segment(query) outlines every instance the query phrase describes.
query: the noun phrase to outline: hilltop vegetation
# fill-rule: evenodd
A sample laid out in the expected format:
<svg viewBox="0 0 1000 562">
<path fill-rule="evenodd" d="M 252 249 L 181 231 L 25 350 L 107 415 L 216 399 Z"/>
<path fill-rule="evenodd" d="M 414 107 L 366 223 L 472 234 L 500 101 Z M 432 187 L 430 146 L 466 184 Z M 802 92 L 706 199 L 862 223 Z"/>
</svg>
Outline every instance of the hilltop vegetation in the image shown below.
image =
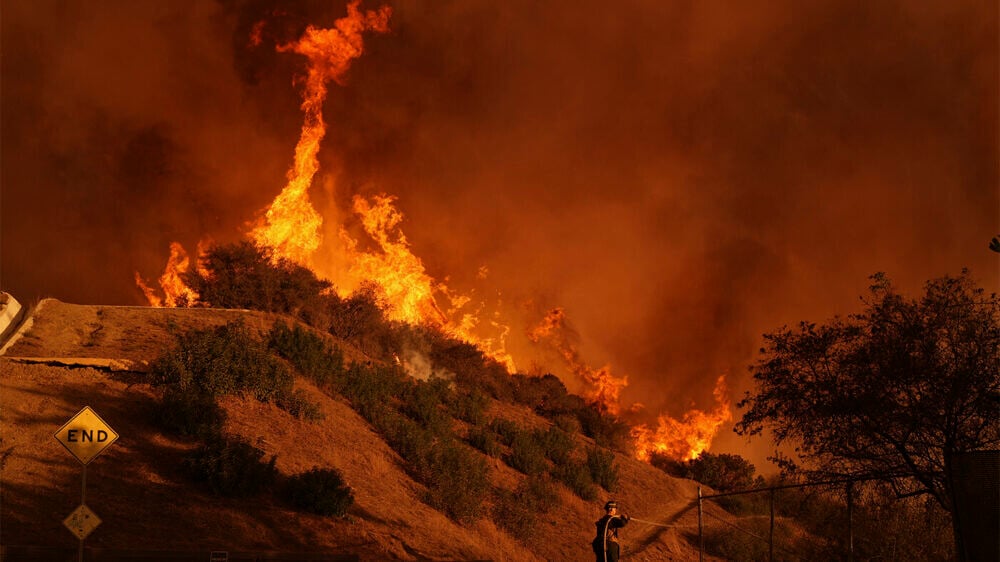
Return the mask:
<svg viewBox="0 0 1000 562">
<path fill-rule="evenodd" d="M 562 485 L 586 502 L 598 499 L 598 490 L 616 491 L 619 471 L 609 447 L 628 452 L 627 425 L 567 391 L 557 377 L 512 375 L 472 345 L 450 338 L 432 327 L 416 327 L 386 320 L 375 285 L 367 285 L 343 300 L 308 270 L 284 260 L 274 260 L 266 249 L 244 242 L 208 249 L 198 270 L 187 274 L 185 281 L 201 296 L 188 306 L 241 307 L 290 315 L 314 329 L 279 322 L 260 341 L 239 323 L 177 335 L 178 346 L 155 363 L 155 380 L 163 386 L 163 427 L 207 441 L 198 454 L 216 463 L 192 462 L 216 492 L 258 493 L 272 484 L 261 452 L 244 443 L 229 443 L 217 432 L 221 422 L 215 397 L 235 393 L 274 403 L 297 417 L 319 421 L 323 417 L 314 404 L 292 390 L 293 371 L 308 379 L 329 396 L 342 396 L 376 429 L 405 462 L 408 475 L 427 487 L 424 502 L 457 521 L 467 523 L 486 517 L 499 526 L 527 539 L 536 520 L 559 503 L 554 487 Z M 490 399 L 526 405 L 555 423 L 547 428 L 532 428 L 485 414 Z M 413 348 L 425 351 L 432 365 L 451 376 L 420 380 L 409 377 L 396 358 Z M 489 458 L 498 459 L 525 476 L 513 490 L 491 485 L 488 476 Z M 370 360 L 346 362 L 342 351 L 322 337 L 323 332 L 357 346 Z M 243 477 L 238 484 L 217 483 L 212 471 Z M 580 446 L 576 434 L 581 431 L 597 443 L 589 447 Z"/>
<path fill-rule="evenodd" d="M 630 449 L 628 425 L 575 395 L 569 394 L 560 380 L 553 375 L 531 376 L 508 374 L 503 366 L 486 356 L 473 345 L 447 336 L 436 328 L 389 321 L 384 315 L 377 285 L 366 284 L 346 298 L 339 297 L 329 282 L 320 280 L 309 270 L 283 259 L 274 259 L 268 249 L 245 241 L 230 245 L 213 246 L 201 257 L 201 266 L 185 274 L 184 279 L 200 296 L 187 305 L 228 308 L 238 307 L 290 315 L 317 330 L 353 344 L 369 358 L 380 384 L 393 385 L 392 378 L 379 370 L 395 364 L 410 350 L 419 350 L 431 364 L 453 377 L 459 418 L 468 422 L 477 410 L 461 411 L 477 401 L 482 404 L 484 397 L 526 405 L 573 433 L 577 428 L 600 445 L 624 452 Z M 272 334 L 272 345 L 285 345 L 286 352 L 298 354 L 297 367 L 304 375 L 322 378 L 341 367 L 327 362 L 344 360 L 329 357 L 321 342 L 307 341 L 304 335 Z"/>
<path fill-rule="evenodd" d="M 162 398 L 165 409 L 185 419 L 164 420 L 183 434 L 199 436 L 206 443 L 189 463 L 200 471 L 192 474 L 220 494 L 234 486 L 216 482 L 214 472 L 240 474 L 225 462 L 241 462 L 245 475 L 235 488 L 279 488 L 289 504 L 314 513 L 343 514 L 353 497 L 337 472 L 317 466 L 286 484 L 276 484 L 261 451 L 243 442 L 230 442 L 219 435 L 220 412 L 212 397 L 235 392 L 273 403 L 299 418 L 318 421 L 324 416 L 317 406 L 291 388 L 292 372 L 306 378 L 329 396 L 344 397 L 404 461 L 407 475 L 425 486 L 422 501 L 463 525 L 485 518 L 530 544 L 538 521 L 560 505 L 560 487 L 588 503 L 619 488 L 620 475 L 614 452 L 631 453 L 626 424 L 569 392 L 557 377 L 512 375 L 469 343 L 450 338 L 434 328 L 390 322 L 384 316 L 377 286 L 367 285 L 343 299 L 308 270 L 282 260 L 272 260 L 267 250 L 246 243 L 209 249 L 199 270 L 188 274 L 187 281 L 202 296 L 190 306 L 251 308 L 286 314 L 308 325 L 277 323 L 258 340 L 237 322 L 209 331 L 178 334 L 178 350 L 158 362 L 159 380 L 167 385 Z M 785 550 L 808 558 L 843 551 L 842 520 L 844 500 L 835 494 L 785 491 L 781 497 L 780 517 L 795 519 L 777 526 Z M 878 494 L 871 492 L 864 513 L 898 531 L 892 548 L 900 552 L 947 553 L 948 539 L 931 530 L 947 516 L 930 506 L 907 503 L 880 507 Z M 654 454 L 652 465 L 675 477 L 694 479 L 721 492 L 764 486 L 753 466 L 740 456 L 705 454 L 686 463 Z M 729 559 L 760 558 L 762 545 L 744 533 L 725 528 L 706 533 L 708 553 Z M 754 529 L 768 510 L 760 495 L 720 499 L 720 504 Z M 486 413 L 491 401 L 524 405 L 552 423 L 544 427 L 527 426 Z M 449 376 L 419 380 L 408 377 L 397 358 L 417 348 L 430 364 Z M 883 554 L 873 533 L 887 527 L 861 522 L 855 530 L 861 549 Z M 501 462 L 521 475 L 513 485 L 498 485 L 491 477 L 491 463 Z M 367 359 L 346 360 L 341 348 L 331 345 L 323 333 L 354 345 Z M 242 367 L 215 374 L 211 366 L 219 362 Z M 904 537 L 907 526 L 927 527 L 918 537 Z M 213 356 L 194 361 L 202 367 L 182 363 L 206 353 Z M 594 439 L 590 446 L 579 441 L 578 433 Z"/>
</svg>

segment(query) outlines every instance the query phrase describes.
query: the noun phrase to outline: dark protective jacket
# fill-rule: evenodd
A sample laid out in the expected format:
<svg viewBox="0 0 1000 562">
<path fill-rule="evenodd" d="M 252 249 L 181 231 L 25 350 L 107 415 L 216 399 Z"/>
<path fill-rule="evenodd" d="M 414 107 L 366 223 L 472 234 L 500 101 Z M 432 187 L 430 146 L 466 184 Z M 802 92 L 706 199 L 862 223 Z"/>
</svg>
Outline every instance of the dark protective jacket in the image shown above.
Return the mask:
<svg viewBox="0 0 1000 562">
<path fill-rule="evenodd" d="M 592 547 L 596 557 L 597 562 L 618 562 L 620 555 L 620 550 L 618 530 L 626 525 L 629 521 L 629 515 L 614 516 L 606 515 L 595 522 L 596 530 L 596 536 L 592 544 Z"/>
</svg>

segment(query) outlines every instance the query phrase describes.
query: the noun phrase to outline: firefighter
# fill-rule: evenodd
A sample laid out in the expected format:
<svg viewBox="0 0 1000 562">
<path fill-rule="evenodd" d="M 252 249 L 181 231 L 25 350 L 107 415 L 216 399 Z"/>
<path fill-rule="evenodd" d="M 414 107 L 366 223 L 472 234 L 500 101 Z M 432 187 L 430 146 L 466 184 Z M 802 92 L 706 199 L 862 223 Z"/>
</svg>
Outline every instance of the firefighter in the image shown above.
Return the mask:
<svg viewBox="0 0 1000 562">
<path fill-rule="evenodd" d="M 595 554 L 597 562 L 618 562 L 621 554 L 618 531 L 628 523 L 631 518 L 626 514 L 618 515 L 618 503 L 614 501 L 608 501 L 604 507 L 606 514 L 596 522 L 596 537 L 592 543 L 592 547 Z"/>
</svg>

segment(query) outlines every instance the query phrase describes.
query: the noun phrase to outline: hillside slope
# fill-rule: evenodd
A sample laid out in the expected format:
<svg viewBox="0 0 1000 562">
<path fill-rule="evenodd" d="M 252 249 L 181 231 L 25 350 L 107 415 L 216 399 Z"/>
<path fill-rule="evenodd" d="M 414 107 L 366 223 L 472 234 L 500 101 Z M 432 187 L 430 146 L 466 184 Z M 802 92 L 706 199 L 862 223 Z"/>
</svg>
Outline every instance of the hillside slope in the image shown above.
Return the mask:
<svg viewBox="0 0 1000 562">
<path fill-rule="evenodd" d="M 338 468 L 353 489 L 356 501 L 346 519 L 320 517 L 291 510 L 278 499 L 266 496 L 249 500 L 221 499 L 185 479 L 181 460 L 197 443 L 165 436 L 149 418 L 158 394 L 149 384 L 144 365 L 174 344 L 173 331 L 220 325 L 240 318 L 252 329 L 263 332 L 284 317 L 249 311 L 205 309 L 165 309 L 71 305 L 48 299 L 37 305 L 28 327 L 0 358 L 0 464 L 2 468 L 2 502 L 0 506 L 0 543 L 76 547 L 77 541 L 61 522 L 80 502 L 80 464 L 52 437 L 56 430 L 83 406 L 90 405 L 122 436 L 87 468 L 87 503 L 104 522 L 87 540 L 89 546 L 123 549 L 283 551 L 353 553 L 365 560 L 474 560 L 584 560 L 590 558 L 589 542 L 606 493 L 594 504 L 582 501 L 560 486 L 561 505 L 545 516 L 526 545 L 485 519 L 463 527 L 421 501 L 423 488 L 406 474 L 401 460 L 344 399 L 325 395 L 303 378 L 295 381 L 320 407 L 326 418 L 317 422 L 296 419 L 273 405 L 236 397 L 221 400 L 228 415 L 225 431 L 242 436 L 277 459 L 276 467 L 287 476 L 317 466 Z M 697 484 L 670 477 L 648 465 L 619 455 L 621 485 L 615 496 L 636 517 L 678 526 L 672 529 L 634 522 L 624 535 L 629 560 L 697 560 L 688 539 L 696 530 L 696 513 L 691 507 Z M 489 414 L 540 427 L 551 423 L 523 407 L 493 402 Z M 523 475 L 492 459 L 490 476 L 495 485 L 512 489 Z M 351 360 L 363 359 L 361 353 L 342 342 L 336 342 Z"/>
</svg>

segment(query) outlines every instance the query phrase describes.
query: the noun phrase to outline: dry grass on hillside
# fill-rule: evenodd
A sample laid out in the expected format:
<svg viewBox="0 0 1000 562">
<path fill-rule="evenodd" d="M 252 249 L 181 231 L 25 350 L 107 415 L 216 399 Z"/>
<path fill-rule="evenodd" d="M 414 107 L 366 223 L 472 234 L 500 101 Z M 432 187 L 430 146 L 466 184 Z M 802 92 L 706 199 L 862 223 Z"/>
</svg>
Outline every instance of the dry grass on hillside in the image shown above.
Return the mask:
<svg viewBox="0 0 1000 562">
<path fill-rule="evenodd" d="M 80 465 L 53 437 L 53 433 L 84 405 L 91 405 L 122 437 L 87 469 L 87 503 L 104 521 L 87 542 L 95 547 L 192 550 L 210 549 L 357 553 L 365 560 L 402 559 L 587 560 L 591 535 L 606 493 L 595 504 L 581 501 L 560 485 L 561 505 L 539 521 L 534 537 L 526 545 L 485 519 L 468 526 L 459 525 L 420 501 L 423 488 L 406 475 L 401 459 L 343 399 L 327 396 L 302 378 L 295 383 L 319 404 L 326 419 L 316 422 L 298 420 L 273 405 L 233 396 L 220 401 L 229 416 L 225 430 L 242 436 L 276 458 L 279 472 L 289 476 L 316 466 L 338 468 L 354 491 L 356 501 L 346 520 L 298 513 L 271 496 L 248 500 L 221 499 L 190 483 L 182 472 L 181 458 L 196 444 L 166 436 L 149 419 L 157 394 L 141 373 L 17 363 L 8 357 L 87 357 L 150 361 L 173 344 L 172 325 L 183 330 L 213 326 L 239 319 L 261 333 L 282 317 L 249 311 L 82 306 L 46 300 L 38 310 L 32 328 L 0 360 L 0 453 L 3 485 L 0 512 L 0 540 L 4 544 L 75 546 L 77 541 L 60 523 L 80 502 Z M 696 516 L 691 504 L 697 486 L 693 482 L 675 479 L 648 465 L 619 455 L 621 485 L 615 496 L 636 517 L 680 526 L 667 529 L 634 522 L 624 533 L 628 560 L 689 560 L 698 556 L 686 539 L 695 529 Z M 550 423 L 526 408 L 493 402 L 489 413 L 540 428 Z M 525 477 L 501 462 L 491 461 L 492 484 L 511 489 Z M 349 347 L 345 352 L 350 359 L 363 358 Z"/>
</svg>

